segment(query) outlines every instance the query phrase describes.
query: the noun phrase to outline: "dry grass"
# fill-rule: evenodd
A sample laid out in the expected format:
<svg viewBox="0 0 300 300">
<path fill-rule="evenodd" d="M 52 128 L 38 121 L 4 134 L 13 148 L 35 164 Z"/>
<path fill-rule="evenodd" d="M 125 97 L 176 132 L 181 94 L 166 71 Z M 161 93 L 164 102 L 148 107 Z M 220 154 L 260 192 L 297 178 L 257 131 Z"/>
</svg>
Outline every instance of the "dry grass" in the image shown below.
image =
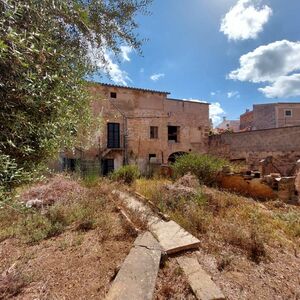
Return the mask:
<svg viewBox="0 0 300 300">
<path fill-rule="evenodd" d="M 3 273 L 0 277 L 0 299 L 7 299 L 15 296 L 19 294 L 22 290 L 29 282 L 28 278 L 25 277 L 19 270 L 13 269 Z"/>
<path fill-rule="evenodd" d="M 165 213 L 187 230 L 200 238 L 207 238 L 211 241 L 216 241 L 225 245 L 229 245 L 238 252 L 242 251 L 249 259 L 257 263 L 267 257 L 266 245 L 285 247 L 299 247 L 300 243 L 299 237 L 300 231 L 300 210 L 291 208 L 286 211 L 278 211 L 269 209 L 254 200 L 212 188 L 202 187 L 196 190 L 196 195 L 186 193 L 186 198 L 181 195 L 179 199 L 176 190 L 169 190 L 165 188 L 166 181 L 141 179 L 136 181 L 135 188 L 139 193 L 143 194 L 151 200 Z M 216 251 L 222 251 L 222 248 L 215 246 Z"/>
<path fill-rule="evenodd" d="M 32 244 L 40 242 L 41 240 L 57 236 L 68 229 L 79 231 L 86 231 L 98 228 L 101 229 L 101 234 L 104 238 L 109 235 L 112 221 L 109 214 L 104 213 L 110 205 L 108 199 L 109 183 L 104 181 L 100 181 L 90 189 L 85 188 L 77 181 L 61 177 L 60 175 L 49 180 L 43 184 L 39 183 L 31 188 L 21 195 L 22 200 L 35 196 L 39 199 L 48 204 L 48 206 L 44 206 L 42 210 L 32 209 L 26 209 L 16 205 L 17 210 L 10 206 L 0 209 L 0 241 L 12 237 L 17 238 L 27 243 Z M 59 188 L 55 192 L 51 190 L 59 185 Z"/>
<path fill-rule="evenodd" d="M 25 209 L 17 202 L 0 210 L 0 299 L 103 299 L 109 287 L 109 282 L 115 268 L 120 265 L 128 253 L 133 242 L 133 238 L 129 231 L 133 229 L 122 219 L 114 204 L 110 191 L 115 188 L 110 181 L 102 179 L 92 182 L 83 182 L 69 178 L 64 179 L 60 175 L 60 194 L 56 190 L 57 201 L 40 209 Z M 30 192 L 42 189 L 43 193 L 39 193 L 39 199 L 44 200 L 43 195 L 48 199 L 50 194 L 49 188 L 53 187 L 53 179 L 57 184 L 57 179 L 53 178 L 46 181 L 30 188 Z M 5 272 L 17 262 L 19 267 L 13 272 Z M 67 187 L 71 186 L 81 193 L 70 193 Z M 61 187 L 67 180 L 66 189 Z M 23 188 L 24 193 L 29 194 Z"/>
</svg>

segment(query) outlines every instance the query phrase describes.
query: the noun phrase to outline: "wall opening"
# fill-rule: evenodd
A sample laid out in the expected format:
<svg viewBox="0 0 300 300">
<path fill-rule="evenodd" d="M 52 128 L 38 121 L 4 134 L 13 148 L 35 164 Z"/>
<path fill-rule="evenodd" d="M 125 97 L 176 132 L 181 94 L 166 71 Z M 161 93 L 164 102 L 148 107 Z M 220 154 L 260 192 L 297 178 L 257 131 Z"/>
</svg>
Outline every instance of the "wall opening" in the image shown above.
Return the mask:
<svg viewBox="0 0 300 300">
<path fill-rule="evenodd" d="M 168 141 L 170 142 L 177 143 L 179 142 L 179 138 L 180 128 L 179 126 L 168 126 Z"/>
<path fill-rule="evenodd" d="M 103 176 L 107 176 L 109 174 L 114 171 L 114 159 L 103 159 L 102 162 L 102 174 Z"/>
<path fill-rule="evenodd" d="M 180 157 L 188 153 L 184 152 L 174 152 L 176 153 L 172 153 L 168 158 L 168 163 L 174 163 L 178 157 Z"/>
</svg>

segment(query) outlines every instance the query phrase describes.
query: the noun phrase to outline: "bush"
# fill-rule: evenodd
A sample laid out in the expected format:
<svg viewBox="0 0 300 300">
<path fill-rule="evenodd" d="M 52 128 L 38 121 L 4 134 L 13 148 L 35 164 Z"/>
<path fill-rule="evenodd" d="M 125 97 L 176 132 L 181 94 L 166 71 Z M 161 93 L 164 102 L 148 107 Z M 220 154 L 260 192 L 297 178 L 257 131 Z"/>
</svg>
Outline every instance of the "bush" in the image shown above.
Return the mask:
<svg viewBox="0 0 300 300">
<path fill-rule="evenodd" d="M 125 165 L 127 166 L 123 166 L 117 170 L 112 173 L 110 177 L 113 180 L 118 181 L 122 181 L 127 184 L 130 184 L 134 182 L 134 180 L 138 179 L 140 176 L 140 172 L 137 166 L 135 165 Z"/>
<path fill-rule="evenodd" d="M 172 166 L 175 177 L 179 177 L 183 176 L 189 172 L 195 175 L 199 179 L 200 183 L 208 185 L 213 185 L 219 172 L 220 172 L 225 165 L 228 165 L 228 162 L 226 160 L 215 157 L 209 155 L 191 154 L 187 154 L 177 158 L 176 162 Z"/>
</svg>

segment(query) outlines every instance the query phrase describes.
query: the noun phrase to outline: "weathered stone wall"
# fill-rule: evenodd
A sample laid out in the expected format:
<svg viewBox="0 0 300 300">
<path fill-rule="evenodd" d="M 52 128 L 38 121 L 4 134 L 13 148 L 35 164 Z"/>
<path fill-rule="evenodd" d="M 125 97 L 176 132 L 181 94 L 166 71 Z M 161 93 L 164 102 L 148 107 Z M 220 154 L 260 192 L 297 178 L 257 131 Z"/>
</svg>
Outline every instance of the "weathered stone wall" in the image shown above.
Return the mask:
<svg viewBox="0 0 300 300">
<path fill-rule="evenodd" d="M 251 129 L 252 129 L 253 125 L 253 111 L 246 111 L 244 114 L 240 115 L 240 130 Z"/>
<path fill-rule="evenodd" d="M 277 127 L 293 126 L 300 125 L 300 103 L 278 103 L 276 107 L 276 111 Z M 291 116 L 286 116 L 285 113 L 286 110 L 291 110 L 292 114 Z"/>
<path fill-rule="evenodd" d="M 268 104 L 263 104 L 253 105 L 253 129 L 256 130 L 272 128 L 277 128 L 289 126 L 296 126 L 300 125 L 300 103 L 270 103 Z M 243 120 L 247 114 L 240 115 L 241 123 L 244 124 Z M 291 113 L 291 116 L 286 116 L 285 111 L 290 109 Z M 243 125 L 242 124 L 241 128 L 242 130 Z"/>
<path fill-rule="evenodd" d="M 272 155 L 276 160 L 279 169 L 285 170 L 284 172 L 288 173 L 292 168 L 300 157 L 300 126 L 295 126 L 291 127 L 278 128 L 234 133 L 226 133 L 219 135 L 209 137 L 209 152 L 214 155 L 220 156 L 232 160 L 245 160 L 250 167 L 254 168 L 258 168 L 260 160 Z"/>
<path fill-rule="evenodd" d="M 85 152 L 85 157 L 113 158 L 117 169 L 122 163 L 122 159 L 127 152 L 127 158 L 130 163 L 136 163 L 140 166 L 141 170 L 146 170 L 149 162 L 149 154 L 155 154 L 157 163 L 166 164 L 170 155 L 175 152 L 192 152 L 207 153 L 208 149 L 208 136 L 210 127 L 209 118 L 209 105 L 205 103 L 194 102 L 171 99 L 167 99 L 167 93 L 154 92 L 135 89 L 130 89 L 113 86 L 104 86 L 100 84 L 93 84 L 88 87 L 92 97 L 92 104 L 95 117 L 102 116 L 102 129 L 99 134 L 95 138 L 95 145 Z M 121 132 L 121 149 L 108 151 L 107 146 L 107 122 L 119 123 Z M 179 141 L 177 142 L 168 141 L 168 126 L 180 126 Z M 158 126 L 158 139 L 150 139 L 150 126 Z M 124 146 L 124 133 L 127 128 L 126 146 L 126 150 Z M 111 91 L 117 93 L 117 98 L 110 98 Z"/>
<path fill-rule="evenodd" d="M 257 105 L 253 105 L 253 124 L 254 122 L 253 129 L 255 130 L 272 128 L 276 128 L 277 127 L 276 120 L 276 106 L 273 104 L 261 104 Z"/>
</svg>

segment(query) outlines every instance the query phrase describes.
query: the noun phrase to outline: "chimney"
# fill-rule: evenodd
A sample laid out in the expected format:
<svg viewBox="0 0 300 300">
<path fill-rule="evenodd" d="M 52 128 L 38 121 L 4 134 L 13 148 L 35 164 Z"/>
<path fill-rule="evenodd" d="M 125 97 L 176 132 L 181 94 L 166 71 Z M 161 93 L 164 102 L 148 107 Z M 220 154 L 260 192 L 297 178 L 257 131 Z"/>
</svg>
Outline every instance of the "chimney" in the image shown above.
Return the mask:
<svg viewBox="0 0 300 300">
<path fill-rule="evenodd" d="M 247 113 L 251 110 L 248 109 L 246 109 L 246 113 Z"/>
<path fill-rule="evenodd" d="M 223 121 L 226 121 L 226 116 L 223 116 Z"/>
</svg>

